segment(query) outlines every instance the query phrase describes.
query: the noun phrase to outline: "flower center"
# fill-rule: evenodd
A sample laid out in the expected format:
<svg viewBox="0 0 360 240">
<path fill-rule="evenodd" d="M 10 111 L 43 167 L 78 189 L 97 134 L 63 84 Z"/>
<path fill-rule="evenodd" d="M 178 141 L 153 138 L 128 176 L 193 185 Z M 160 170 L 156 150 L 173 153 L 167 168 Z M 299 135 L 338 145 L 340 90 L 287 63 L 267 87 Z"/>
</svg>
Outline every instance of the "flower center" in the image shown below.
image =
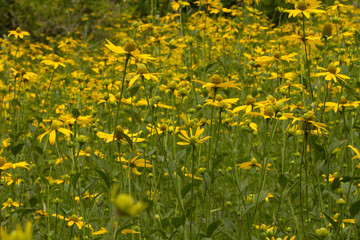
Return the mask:
<svg viewBox="0 0 360 240">
<path fill-rule="evenodd" d="M 215 84 L 213 85 L 217 85 L 221 84 L 222 80 L 222 78 L 218 75 L 217 74 L 213 76 L 210 78 L 210 83 Z"/>
<path fill-rule="evenodd" d="M 69 217 L 69 220 L 75 222 L 79 221 L 78 220 L 78 219 L 77 215 L 73 214 L 73 215 Z"/>
<path fill-rule="evenodd" d="M 60 121 L 54 120 L 51 124 L 51 128 L 52 130 L 56 130 L 59 129 L 62 124 Z"/>
<path fill-rule="evenodd" d="M 132 40 L 127 41 L 127 43 L 125 45 L 124 49 L 125 51 L 130 53 L 131 52 L 136 50 L 137 49 L 137 45 L 134 40 L 130 39 Z"/>
<path fill-rule="evenodd" d="M 252 104 L 256 103 L 256 99 L 253 97 L 254 96 L 248 95 L 245 102 L 246 105 L 254 105 Z"/>
<path fill-rule="evenodd" d="M 296 9 L 298 9 L 302 11 L 305 11 L 308 7 L 306 3 L 302 1 L 301 1 L 297 3 Z"/>
<path fill-rule="evenodd" d="M 273 107 L 269 105 L 269 106 L 266 107 L 264 111 L 264 115 L 267 116 L 272 117 L 275 113 Z"/>
<path fill-rule="evenodd" d="M 139 64 L 137 71 L 138 74 L 147 74 L 148 72 L 147 68 L 145 64 Z"/>
<path fill-rule="evenodd" d="M 327 70 L 329 72 L 333 74 L 336 74 L 337 70 L 336 66 L 334 66 L 336 65 L 332 63 L 328 65 Z"/>
<path fill-rule="evenodd" d="M 348 102 L 349 101 L 345 98 L 347 97 L 341 96 L 340 103 L 341 104 L 347 104 Z"/>
<path fill-rule="evenodd" d="M 163 123 L 163 124 L 160 125 L 160 129 L 163 133 L 164 132 L 167 130 L 167 125 Z"/>
<path fill-rule="evenodd" d="M 197 139 L 195 136 L 191 136 L 189 139 L 189 144 L 192 145 L 196 144 L 198 140 Z"/>
</svg>

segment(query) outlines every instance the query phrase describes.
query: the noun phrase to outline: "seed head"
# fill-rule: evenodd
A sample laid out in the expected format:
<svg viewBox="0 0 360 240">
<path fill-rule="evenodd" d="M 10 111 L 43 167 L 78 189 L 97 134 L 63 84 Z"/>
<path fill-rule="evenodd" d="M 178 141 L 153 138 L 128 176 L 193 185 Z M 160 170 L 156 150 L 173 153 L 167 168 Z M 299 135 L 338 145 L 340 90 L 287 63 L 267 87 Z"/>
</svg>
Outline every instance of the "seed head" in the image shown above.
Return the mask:
<svg viewBox="0 0 360 240">
<path fill-rule="evenodd" d="M 330 63 L 327 68 L 327 71 L 333 74 L 336 74 L 337 70 L 337 68 L 335 64 L 334 63 Z"/>
<path fill-rule="evenodd" d="M 135 51 L 137 49 L 137 45 L 134 40 L 131 39 L 130 41 L 129 39 L 125 45 L 124 50 L 129 53 Z"/>
<path fill-rule="evenodd" d="M 322 31 L 322 35 L 328 37 L 332 36 L 332 24 L 330 22 L 326 22 L 323 27 Z"/>
<path fill-rule="evenodd" d="M 148 72 L 147 68 L 145 64 L 139 64 L 138 66 L 137 73 L 140 74 L 147 74 Z"/>
<path fill-rule="evenodd" d="M 303 11 L 304 11 L 308 8 L 307 4 L 303 1 L 301 1 L 297 3 L 296 8 L 297 9 Z"/>
<path fill-rule="evenodd" d="M 210 79 L 210 83 L 215 84 L 213 85 L 218 85 L 222 83 L 222 78 L 217 74 L 213 75 Z"/>
</svg>

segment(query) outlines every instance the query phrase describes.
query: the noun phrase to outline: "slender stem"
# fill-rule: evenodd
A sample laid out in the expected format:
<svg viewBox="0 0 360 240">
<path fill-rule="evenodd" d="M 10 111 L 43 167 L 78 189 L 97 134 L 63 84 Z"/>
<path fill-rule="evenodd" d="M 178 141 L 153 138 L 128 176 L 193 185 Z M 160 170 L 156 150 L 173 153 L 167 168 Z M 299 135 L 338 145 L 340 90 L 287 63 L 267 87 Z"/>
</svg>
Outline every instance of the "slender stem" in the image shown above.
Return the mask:
<svg viewBox="0 0 360 240">
<path fill-rule="evenodd" d="M 305 17 L 304 13 L 302 17 L 303 23 L 303 41 L 305 49 L 305 59 L 306 63 L 305 63 L 307 71 L 307 80 L 308 80 L 305 85 L 305 86 L 309 88 L 312 102 L 313 100 L 313 95 L 311 83 L 310 72 L 310 68 L 308 56 L 307 49 L 306 35 L 305 28 Z"/>
</svg>

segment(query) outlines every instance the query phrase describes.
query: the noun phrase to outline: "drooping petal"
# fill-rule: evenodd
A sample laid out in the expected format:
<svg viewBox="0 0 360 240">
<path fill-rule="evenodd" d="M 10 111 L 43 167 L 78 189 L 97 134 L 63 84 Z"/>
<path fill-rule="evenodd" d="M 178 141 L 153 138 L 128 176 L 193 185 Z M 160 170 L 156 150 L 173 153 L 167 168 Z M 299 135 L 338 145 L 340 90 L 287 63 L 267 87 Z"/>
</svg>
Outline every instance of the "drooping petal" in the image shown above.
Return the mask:
<svg viewBox="0 0 360 240">
<path fill-rule="evenodd" d="M 40 135 L 39 135 L 37 139 L 41 142 L 43 137 L 47 134 L 50 133 L 51 130 L 50 130 L 48 131 L 47 131 L 44 133 Z"/>
<path fill-rule="evenodd" d="M 54 145 L 55 144 L 56 136 L 56 130 L 52 130 L 50 133 L 49 141 L 51 145 Z"/>
</svg>

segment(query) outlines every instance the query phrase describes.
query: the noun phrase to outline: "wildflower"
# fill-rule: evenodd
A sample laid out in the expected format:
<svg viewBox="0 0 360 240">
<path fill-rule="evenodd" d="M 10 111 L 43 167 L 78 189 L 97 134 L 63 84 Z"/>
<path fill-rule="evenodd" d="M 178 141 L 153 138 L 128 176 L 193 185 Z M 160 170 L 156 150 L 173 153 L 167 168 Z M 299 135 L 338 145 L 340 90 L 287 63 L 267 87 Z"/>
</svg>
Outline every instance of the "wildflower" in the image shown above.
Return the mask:
<svg viewBox="0 0 360 240">
<path fill-rule="evenodd" d="M 60 49 L 64 51 L 65 52 L 71 51 L 72 50 L 77 47 L 78 44 L 76 40 L 75 40 L 71 37 L 66 39 L 64 40 L 66 41 L 60 41 L 60 43 L 58 47 Z"/>
<path fill-rule="evenodd" d="M 75 223 L 76 225 L 80 230 L 82 228 L 84 223 L 80 220 L 82 220 L 82 217 L 78 217 L 78 216 L 74 214 L 72 215 L 68 218 L 65 218 L 66 221 L 68 221 L 68 226 L 70 226 L 70 227 L 74 225 Z"/>
<path fill-rule="evenodd" d="M 16 30 L 10 30 L 8 36 L 9 38 L 11 35 L 15 35 L 13 36 L 17 39 L 18 37 L 22 39 L 25 37 L 23 36 L 30 36 L 29 32 L 25 31 L 22 31 L 20 27 L 17 27 Z"/>
<path fill-rule="evenodd" d="M 249 170 L 248 169 L 256 168 L 254 167 L 262 168 L 262 165 L 261 164 L 257 162 L 256 158 L 252 158 L 250 161 L 239 164 L 236 165 L 240 168 L 239 169 Z M 267 164 L 267 170 L 270 170 L 271 164 Z"/>
<path fill-rule="evenodd" d="M 155 107 L 157 107 L 169 109 L 173 109 L 173 107 L 171 106 L 169 106 L 160 102 L 159 100 L 155 99 L 154 98 L 154 102 L 150 102 L 150 106 Z M 138 100 L 135 105 L 138 106 L 149 106 L 148 102 L 147 100 L 142 98 L 143 99 Z"/>
<path fill-rule="evenodd" d="M 360 158 L 360 153 L 358 149 L 350 145 L 347 146 L 352 149 L 355 153 L 356 154 L 352 159 L 352 160 L 355 159 Z M 360 165 L 356 165 L 357 168 L 360 168 Z"/>
<path fill-rule="evenodd" d="M 130 39 L 132 40 L 127 41 L 124 48 L 120 47 L 121 46 L 116 46 L 108 40 L 106 38 L 107 44 L 104 45 L 113 52 L 120 54 L 126 54 L 135 58 L 147 60 L 156 60 L 148 54 L 140 54 L 140 50 L 137 47 L 137 45 L 134 40 Z"/>
<path fill-rule="evenodd" d="M 188 172 L 188 169 L 186 167 L 182 167 L 181 170 L 184 174 L 185 177 L 188 177 L 192 179 L 192 178 L 196 180 L 202 180 L 202 178 L 196 176 Z M 177 175 L 176 172 L 175 175 Z"/>
<path fill-rule="evenodd" d="M 245 110 L 246 113 L 250 112 L 253 108 L 255 103 L 256 103 L 256 99 L 251 95 L 248 95 L 245 102 L 245 105 L 239 106 L 234 108 L 233 111 L 235 113 L 239 112 L 240 111 Z"/>
<path fill-rule="evenodd" d="M 196 80 L 192 80 L 194 81 L 202 84 L 203 86 L 203 88 L 207 88 L 209 92 L 210 89 L 227 88 L 235 88 L 239 89 L 239 87 L 237 87 L 241 84 L 234 81 L 222 82 L 222 79 L 217 73 L 210 78 L 210 82 L 208 83 L 202 81 Z"/>
<path fill-rule="evenodd" d="M 325 128 L 327 125 L 323 123 L 313 121 L 315 120 L 315 116 L 313 111 L 307 111 L 303 116 L 303 117 L 293 119 L 293 123 L 297 121 L 300 121 L 301 123 L 302 130 L 307 131 L 311 131 L 314 125 L 318 130 L 323 130 L 328 133 L 328 132 Z"/>
<path fill-rule="evenodd" d="M 152 166 L 149 161 L 150 160 L 140 159 L 136 159 L 140 156 L 137 156 L 132 159 L 131 160 L 129 164 L 129 161 L 122 157 L 121 156 L 120 162 L 124 162 L 127 163 L 122 166 L 126 169 L 130 166 L 131 169 L 133 173 L 137 175 L 141 175 L 141 174 L 137 169 L 137 167 L 145 167 L 147 168 L 152 167 Z"/>
<path fill-rule="evenodd" d="M 327 108 L 324 110 L 327 112 L 331 110 L 334 110 L 335 114 L 338 110 L 343 111 L 345 107 L 352 107 L 357 108 L 360 102 L 360 101 L 350 102 L 349 103 L 345 96 L 341 96 L 340 101 L 338 103 L 334 102 L 326 102 L 325 105 Z"/>
<path fill-rule="evenodd" d="M 258 163 L 256 159 L 257 158 L 252 158 L 251 161 L 239 164 L 236 165 L 240 168 L 238 169 L 246 169 L 244 170 L 250 169 L 256 167 L 257 167 L 261 168 L 261 164 Z"/>
<path fill-rule="evenodd" d="M 192 130 L 190 127 L 190 138 L 189 136 L 185 130 L 180 130 L 180 131 L 182 135 L 177 135 L 182 139 L 186 141 L 187 142 L 179 142 L 176 144 L 181 145 L 194 145 L 202 143 L 206 140 L 210 138 L 210 136 L 207 136 L 202 139 L 199 139 L 200 135 L 204 132 L 204 128 L 202 129 L 199 127 L 197 127 L 195 134 L 195 135 L 192 134 Z"/>
<path fill-rule="evenodd" d="M 180 7 L 182 8 L 186 6 L 190 6 L 190 3 L 189 3 L 185 1 L 181 1 L 181 0 L 177 2 L 171 2 L 171 6 L 174 11 L 178 11 Z"/>
<path fill-rule="evenodd" d="M 55 55 L 51 58 L 53 59 L 46 59 L 40 62 L 43 63 L 44 63 L 44 64 L 49 66 L 53 66 L 54 69 L 57 69 L 59 65 L 60 66 L 65 67 L 65 65 L 62 61 L 64 60 L 59 57 L 60 56 Z"/>
<path fill-rule="evenodd" d="M 63 123 L 57 120 L 54 120 L 51 124 L 50 130 L 49 130 L 42 134 L 38 136 L 39 141 L 41 142 L 42 138 L 46 135 L 49 134 L 49 141 L 51 145 L 54 145 L 55 143 L 56 137 L 56 133 L 59 132 L 64 133 L 62 134 L 66 135 L 69 139 L 70 135 L 73 135 L 72 131 L 69 130 L 61 127 L 63 124 Z"/>
<path fill-rule="evenodd" d="M 328 22 L 326 22 L 323 27 L 322 32 L 322 36 L 326 37 L 327 38 L 331 37 L 332 35 L 332 23 Z"/>
<path fill-rule="evenodd" d="M 286 237 L 282 238 L 277 237 L 279 238 L 271 237 L 271 239 L 268 237 L 266 237 L 266 240 L 289 240 L 287 239 L 291 240 L 295 240 L 296 236 L 292 236 L 290 239 L 289 236 L 285 236 Z"/>
<path fill-rule="evenodd" d="M 129 73 L 128 76 L 132 76 L 132 78 L 130 80 L 128 87 L 130 88 L 139 77 L 143 77 L 148 80 L 152 79 L 153 80 L 158 81 L 158 79 L 155 75 L 148 73 L 148 72 L 147 68 L 145 64 L 139 64 L 138 67 L 137 71 L 134 75 L 134 73 Z"/>
<path fill-rule="evenodd" d="M 7 233 L 5 228 L 1 227 L 0 228 L 0 239 L 5 240 L 32 240 L 33 238 L 32 228 L 31 225 L 33 225 L 29 222 L 27 222 L 26 225 L 24 232 L 18 224 L 16 228 L 16 229 L 11 232 L 12 233 Z"/>
<path fill-rule="evenodd" d="M 136 202 L 135 204 L 135 202 L 131 196 L 126 194 L 120 194 L 113 200 L 113 204 L 115 205 L 117 211 L 120 216 L 135 216 L 139 214 L 148 207 L 148 204 L 142 201 Z"/>
<path fill-rule="evenodd" d="M 64 220 L 68 222 L 68 226 L 70 227 L 74 225 L 74 224 L 79 228 L 77 229 L 82 229 L 83 225 L 84 227 L 84 223 L 82 220 L 81 222 L 82 218 L 83 217 L 78 217 L 78 216 L 74 214 L 72 215 L 68 218 L 65 217 L 61 215 L 52 214 L 53 217 L 56 217 L 60 219 Z"/>
<path fill-rule="evenodd" d="M 134 142 L 142 142 L 146 140 L 143 138 L 138 137 L 139 134 L 141 134 L 141 130 L 139 133 L 134 133 L 133 135 L 131 132 L 130 134 L 128 129 L 124 129 L 120 126 L 117 126 L 116 128 L 115 137 L 114 134 L 109 134 L 104 132 L 98 131 L 96 134 L 98 137 L 106 141 L 106 143 L 112 142 L 113 140 L 120 141 L 126 143 L 128 142 L 118 133 L 119 131 L 126 135 Z"/>
<path fill-rule="evenodd" d="M 105 228 L 101 227 L 101 229 L 92 233 L 92 235 L 100 235 L 104 234 L 108 232 Z"/>
<path fill-rule="evenodd" d="M 295 4 L 295 9 L 293 10 L 287 10 L 285 11 L 289 13 L 289 18 L 294 17 L 301 13 L 307 18 L 310 18 L 310 13 L 326 13 L 324 12 L 326 11 L 317 9 L 321 4 L 321 2 L 316 0 L 307 0 L 305 1 L 300 1 Z"/>
<path fill-rule="evenodd" d="M 138 234 L 141 232 L 138 232 L 132 229 L 125 229 L 121 230 L 121 233 L 124 234 Z"/>
<path fill-rule="evenodd" d="M 328 177 L 325 175 L 324 174 L 322 175 L 325 179 L 327 182 L 327 178 L 329 182 L 333 182 L 337 177 L 337 172 L 332 173 L 334 174 L 329 174 L 329 177 Z M 341 181 L 343 178 L 340 178 Z"/>
<path fill-rule="evenodd" d="M 14 169 L 18 167 L 24 168 L 28 170 L 31 170 L 28 168 L 29 164 L 25 162 L 12 163 L 8 162 L 7 162 L 5 158 L 0 156 L 0 173 L 4 170 L 6 170 L 10 168 L 13 168 Z"/>
<path fill-rule="evenodd" d="M 319 228 L 321 229 L 316 229 L 315 231 L 316 235 L 322 238 L 324 238 L 328 236 L 329 236 L 330 232 L 330 231 L 325 228 Z"/>
<path fill-rule="evenodd" d="M 3 204 L 2 210 L 6 208 L 6 207 L 10 208 L 14 207 L 18 207 L 20 206 L 19 202 L 13 201 L 13 200 L 12 198 L 8 198 L 6 202 L 4 203 Z"/>
<path fill-rule="evenodd" d="M 340 63 L 338 62 L 334 62 L 336 63 L 330 63 L 327 68 L 327 69 L 320 67 L 316 67 L 319 69 L 324 71 L 326 72 L 323 72 L 315 74 L 315 76 L 325 76 L 325 80 L 331 81 L 329 80 L 334 80 L 336 83 L 338 78 L 344 82 L 346 82 L 344 81 L 351 78 L 347 76 L 342 74 L 339 74 L 341 70 L 340 69 L 340 68 L 336 66 Z"/>
<path fill-rule="evenodd" d="M 177 133 L 179 131 L 179 127 L 175 127 L 171 125 L 165 124 L 167 123 L 163 123 L 159 124 L 159 122 L 156 127 L 156 130 L 154 126 L 150 124 L 146 127 L 150 132 L 149 136 L 152 135 L 156 134 L 156 132 L 161 135 L 162 134 L 168 133 L 172 134 L 173 133 Z"/>
<path fill-rule="evenodd" d="M 103 196 L 103 193 L 99 193 L 91 194 L 87 191 L 86 190 L 82 197 L 82 199 L 91 199 L 95 198 L 95 199 L 101 196 L 102 194 Z M 79 196 L 75 196 L 74 200 L 78 202 L 80 201 L 80 197 Z"/>
<path fill-rule="evenodd" d="M 239 99 L 240 98 L 232 98 L 224 99 L 221 94 L 217 94 L 215 97 L 215 101 L 212 100 L 214 99 L 207 99 L 205 105 L 211 105 L 225 109 L 227 109 L 231 107 L 231 104 L 235 104 Z"/>
</svg>

